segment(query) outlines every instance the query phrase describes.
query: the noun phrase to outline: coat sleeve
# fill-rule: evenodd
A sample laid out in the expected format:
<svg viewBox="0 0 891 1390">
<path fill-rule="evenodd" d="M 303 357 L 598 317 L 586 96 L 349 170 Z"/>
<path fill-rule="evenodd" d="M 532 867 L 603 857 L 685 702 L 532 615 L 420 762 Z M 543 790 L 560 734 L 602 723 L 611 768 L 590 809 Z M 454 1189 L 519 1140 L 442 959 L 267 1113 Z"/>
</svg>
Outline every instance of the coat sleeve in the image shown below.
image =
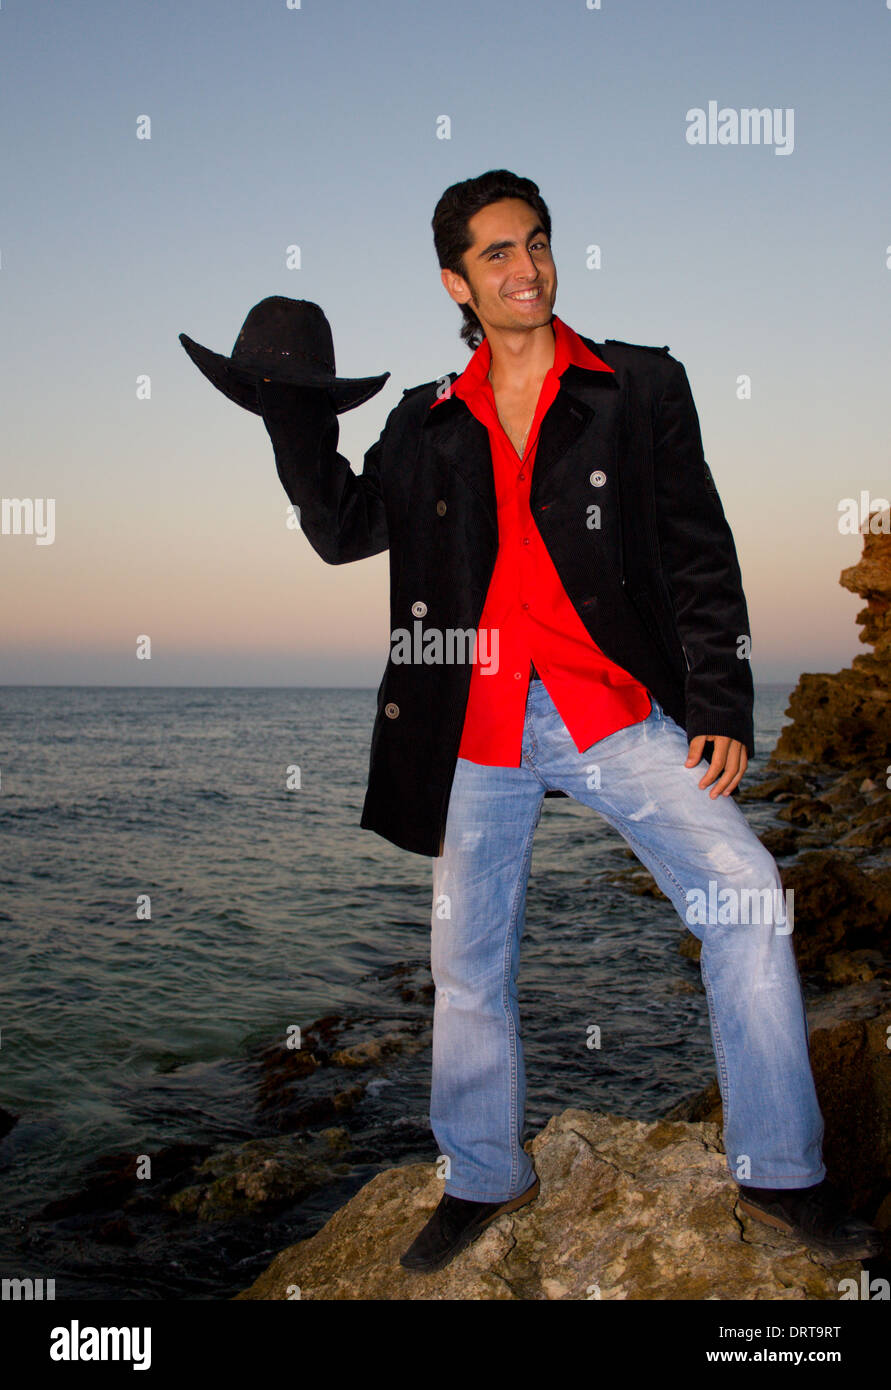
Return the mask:
<svg viewBox="0 0 891 1390">
<path fill-rule="evenodd" d="M 354 474 L 347 459 L 338 452 L 339 420 L 326 390 L 262 382 L 257 389 L 263 420 L 272 442 L 277 471 L 288 498 L 299 510 L 299 523 L 317 554 L 329 564 L 342 564 L 372 556 L 388 549 L 387 521 L 380 474 L 382 446 L 393 411 L 376 443 L 365 453 L 363 474 Z"/>
<path fill-rule="evenodd" d="M 677 628 L 688 664 L 685 684 L 687 736 L 727 736 L 743 743 L 750 757 L 754 755 L 753 709 L 754 691 L 749 656 L 750 640 L 749 621 L 734 539 L 704 455 L 698 418 L 684 364 L 669 357 L 671 372 L 654 414 L 654 476 L 659 547 L 663 573 L 672 600 Z"/>
</svg>

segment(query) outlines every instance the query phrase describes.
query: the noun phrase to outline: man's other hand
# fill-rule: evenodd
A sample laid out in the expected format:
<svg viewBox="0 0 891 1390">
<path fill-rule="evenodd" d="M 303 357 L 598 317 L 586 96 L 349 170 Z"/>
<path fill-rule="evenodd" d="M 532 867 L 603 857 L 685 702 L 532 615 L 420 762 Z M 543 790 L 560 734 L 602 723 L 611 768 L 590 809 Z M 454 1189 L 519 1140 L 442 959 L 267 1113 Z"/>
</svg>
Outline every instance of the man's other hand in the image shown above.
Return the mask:
<svg viewBox="0 0 891 1390">
<path fill-rule="evenodd" d="M 306 400 L 314 398 L 327 391 L 325 387 L 311 387 L 296 383 L 284 382 L 262 378 L 256 382 L 256 395 L 261 414 L 268 413 L 273 414 Z"/>
<path fill-rule="evenodd" d="M 714 745 L 713 757 L 707 771 L 699 783 L 700 789 L 709 786 L 723 769 L 723 774 L 709 793 L 713 800 L 718 794 L 729 795 L 738 784 L 746 769 L 748 760 L 746 749 L 742 742 L 725 736 L 711 736 L 699 735 L 690 740 L 689 751 L 685 767 L 695 766 L 702 760 L 705 743 L 710 739 Z"/>
</svg>

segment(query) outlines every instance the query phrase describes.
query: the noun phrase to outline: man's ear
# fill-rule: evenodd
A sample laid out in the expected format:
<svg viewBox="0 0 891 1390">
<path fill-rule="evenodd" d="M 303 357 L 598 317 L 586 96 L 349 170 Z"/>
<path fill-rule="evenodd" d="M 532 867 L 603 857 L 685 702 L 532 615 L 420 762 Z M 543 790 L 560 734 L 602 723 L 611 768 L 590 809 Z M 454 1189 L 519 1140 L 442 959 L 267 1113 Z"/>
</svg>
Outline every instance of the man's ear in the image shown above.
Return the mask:
<svg viewBox="0 0 891 1390">
<path fill-rule="evenodd" d="M 471 298 L 470 289 L 463 277 L 444 267 L 441 271 L 441 281 L 446 290 L 454 301 L 459 304 L 468 303 Z"/>
</svg>

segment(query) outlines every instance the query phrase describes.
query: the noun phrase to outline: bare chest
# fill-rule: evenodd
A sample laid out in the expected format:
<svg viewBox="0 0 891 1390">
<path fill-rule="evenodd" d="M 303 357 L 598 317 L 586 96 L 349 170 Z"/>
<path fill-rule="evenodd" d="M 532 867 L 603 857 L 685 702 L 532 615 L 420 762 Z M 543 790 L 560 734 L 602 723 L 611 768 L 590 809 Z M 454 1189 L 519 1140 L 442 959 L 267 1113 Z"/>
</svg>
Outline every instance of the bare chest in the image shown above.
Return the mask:
<svg viewBox="0 0 891 1390">
<path fill-rule="evenodd" d="M 496 407 L 500 422 L 519 457 L 522 458 L 538 402 L 541 388 L 540 383 L 534 390 L 521 393 L 514 393 L 502 391 L 494 392 Z"/>
</svg>

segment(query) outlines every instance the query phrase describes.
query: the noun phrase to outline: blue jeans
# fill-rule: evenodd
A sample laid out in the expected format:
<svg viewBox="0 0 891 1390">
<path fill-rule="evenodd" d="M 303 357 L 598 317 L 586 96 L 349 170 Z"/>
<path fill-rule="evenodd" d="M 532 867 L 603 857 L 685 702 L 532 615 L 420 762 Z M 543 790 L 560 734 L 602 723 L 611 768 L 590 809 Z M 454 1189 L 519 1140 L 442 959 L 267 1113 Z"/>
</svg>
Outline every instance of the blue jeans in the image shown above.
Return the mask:
<svg viewBox="0 0 891 1390">
<path fill-rule="evenodd" d="M 443 853 L 433 859 L 431 965 L 435 988 L 431 1124 L 441 1154 L 451 1159 L 445 1193 L 476 1201 L 505 1201 L 527 1190 L 536 1175 L 522 1144 L 527 1086 L 516 989 L 533 839 L 546 789 L 559 789 L 598 812 L 620 832 L 702 944 L 700 965 L 723 1104 L 725 1150 L 730 1174 L 742 1185 L 793 1189 L 817 1184 L 827 1174 L 822 1159 L 823 1123 L 809 1061 L 808 1028 L 800 980 L 790 934 L 795 915 L 784 915 L 779 870 L 731 797 L 709 795 L 711 787 L 697 787 L 709 763 L 686 769 L 688 737 L 653 697 L 650 715 L 578 752 L 541 679 L 530 681 L 520 766 L 490 767 L 459 758 L 450 797 Z M 703 925 L 688 914 L 693 889 L 710 903 Z M 754 901 L 751 889 L 775 910 L 734 910 L 734 904 Z"/>
</svg>

